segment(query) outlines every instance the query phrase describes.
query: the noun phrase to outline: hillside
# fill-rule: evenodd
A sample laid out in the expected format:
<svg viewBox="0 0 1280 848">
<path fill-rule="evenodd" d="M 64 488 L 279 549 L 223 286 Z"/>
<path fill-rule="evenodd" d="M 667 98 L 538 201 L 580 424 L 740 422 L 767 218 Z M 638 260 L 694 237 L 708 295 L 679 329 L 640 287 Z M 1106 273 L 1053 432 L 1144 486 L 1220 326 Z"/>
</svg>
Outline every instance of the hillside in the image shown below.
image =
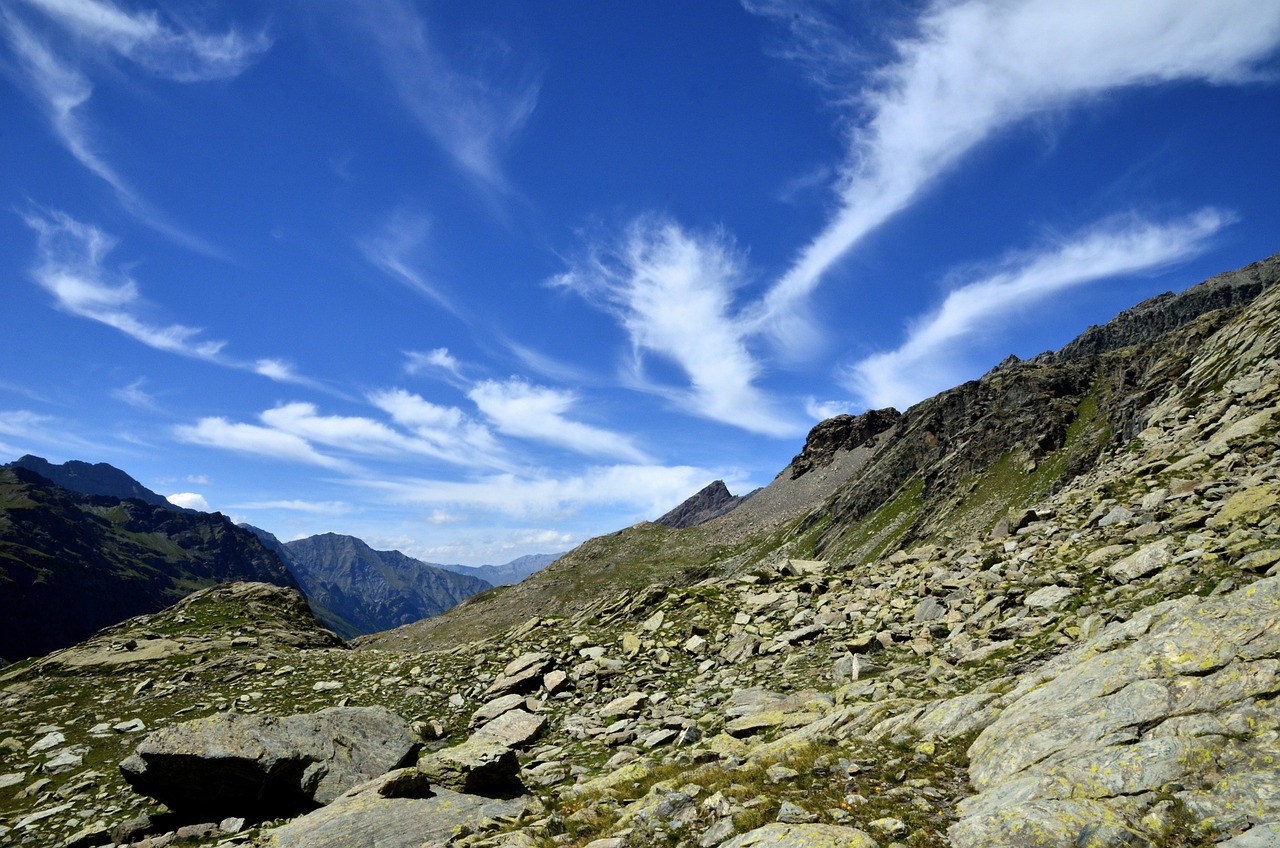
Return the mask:
<svg viewBox="0 0 1280 848">
<path fill-rule="evenodd" d="M 32 471 L 65 489 L 83 494 L 114 498 L 120 500 L 131 498 L 153 506 L 165 507 L 176 510 L 181 509 L 169 503 L 166 498 L 147 488 L 123 471 L 106 463 L 91 463 L 73 460 L 60 464 L 51 463 L 44 458 L 28 454 L 4 466 L 22 468 Z"/>
<path fill-rule="evenodd" d="M 823 422 L 775 481 L 721 517 L 683 530 L 648 523 L 588 542 L 517 586 L 489 590 L 440 617 L 359 640 L 357 651 L 329 643 L 294 595 L 260 587 L 212 589 L 164 612 L 123 624 L 88 644 L 0 672 L 0 782 L 0 839 L 40 846 L 131 842 L 189 827 L 208 843 L 233 838 L 261 846 L 450 845 L 484 848 L 807 845 L 895 848 L 1261 848 L 1280 840 L 1280 339 L 1280 259 L 1272 258 L 1179 294 L 1148 301 L 1055 353 L 1009 364 L 907 410 Z M 300 816 L 185 819 L 130 791 L 114 767 L 144 734 L 189 740 L 220 715 L 281 716 L 336 707 L 387 707 L 416 725 L 424 755 Z M 199 775 L 213 763 L 186 761 Z"/>
<path fill-rule="evenodd" d="M 251 534 L 242 531 L 222 515 L 183 511 L 134 499 L 88 495 L 70 491 L 25 468 L 11 465 L 0 470 L 0 655 L 10 661 L 66 647 L 104 627 L 136 615 L 158 611 L 194 591 L 213 584 L 238 580 L 266 581 L 283 586 L 296 586 L 284 565 Z"/>
</svg>

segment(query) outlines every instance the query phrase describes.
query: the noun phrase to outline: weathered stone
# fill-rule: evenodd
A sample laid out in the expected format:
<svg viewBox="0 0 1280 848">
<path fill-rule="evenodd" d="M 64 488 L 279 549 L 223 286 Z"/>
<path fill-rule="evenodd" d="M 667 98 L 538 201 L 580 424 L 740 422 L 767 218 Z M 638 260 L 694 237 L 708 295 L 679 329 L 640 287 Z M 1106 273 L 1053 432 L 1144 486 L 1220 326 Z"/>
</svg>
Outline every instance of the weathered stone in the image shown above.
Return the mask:
<svg viewBox="0 0 1280 848">
<path fill-rule="evenodd" d="M 546 716 L 532 714 L 522 709 L 515 709 L 503 713 L 479 728 L 473 736 L 492 739 L 512 748 L 520 748 L 528 745 L 539 737 L 547 725 Z"/>
<path fill-rule="evenodd" d="M 642 692 L 634 692 L 615 699 L 602 707 L 598 714 L 603 719 L 613 718 L 638 714 L 648 701 L 648 695 Z"/>
<path fill-rule="evenodd" d="M 1109 575 L 1123 584 L 1156 573 L 1173 559 L 1172 540 L 1165 538 L 1147 545 L 1130 555 L 1116 562 L 1107 569 Z"/>
<path fill-rule="evenodd" d="M 922 623 L 936 620 L 941 618 L 947 614 L 947 605 L 934 597 L 930 596 L 925 598 L 918 604 L 914 614 L 914 621 L 918 623 Z"/>
<path fill-rule="evenodd" d="M 1050 585 L 1041 588 L 1029 594 L 1023 601 L 1024 605 L 1033 609 L 1051 609 L 1060 605 L 1077 592 L 1069 587 Z"/>
<path fill-rule="evenodd" d="M 800 824 L 772 823 L 740 835 L 722 844 L 721 848 L 816 848 L 878 848 L 878 844 L 864 832 L 853 828 L 826 824 Z"/>
<path fill-rule="evenodd" d="M 417 746 L 405 721 L 382 707 L 351 707 L 325 709 L 319 713 L 278 718 L 220 714 L 154 731 L 141 741 L 134 754 L 120 765 L 121 772 L 134 790 L 159 800 L 176 811 L 219 819 L 231 815 L 277 816 L 328 803 L 348 788 L 410 760 Z"/>
<path fill-rule="evenodd" d="M 423 845 L 444 845 L 461 829 L 476 830 L 487 820 L 516 817 L 529 807 L 529 800 L 519 797 L 503 800 L 458 793 L 445 788 L 436 788 L 431 796 L 420 798 L 387 797 L 380 790 L 386 779 L 376 778 L 352 789 L 327 806 L 266 832 L 262 840 L 264 848 L 418 848 Z"/>
<path fill-rule="evenodd" d="M 948 832 L 956 848 L 1014 843 L 1011 821 L 1026 823 L 1017 838 L 1030 845 L 1118 844 L 1085 835 L 1085 829 L 1105 820 L 1131 829 L 1167 786 L 1199 818 L 1213 818 L 1218 827 L 1243 827 L 1251 822 L 1280 820 L 1280 777 L 1267 763 L 1280 759 L 1280 717 L 1268 701 L 1280 687 L 1280 578 L 1268 578 L 1228 594 L 1203 600 L 1194 596 L 1149 607 L 1022 679 L 1002 712 L 970 747 L 970 778 L 979 794 L 960 802 L 961 821 Z M 1209 761 L 1216 764 L 1211 772 L 1200 767 Z M 1249 729 L 1240 737 L 1231 728 Z"/>
<path fill-rule="evenodd" d="M 489 699 L 512 693 L 529 694 L 535 691 L 542 682 L 543 676 L 551 669 L 552 661 L 548 653 L 525 653 L 509 663 L 504 669 L 502 673 L 486 690 L 483 697 Z"/>
<path fill-rule="evenodd" d="M 492 738 L 473 736 L 460 745 L 434 752 L 419 761 L 418 768 L 429 777 L 432 783 L 460 792 L 489 797 L 510 797 L 523 791 L 519 776 L 519 762 L 513 749 Z"/>
<path fill-rule="evenodd" d="M 486 723 L 509 711 L 525 706 L 525 696 L 517 694 L 509 694 L 496 699 L 485 704 L 472 715 L 469 725 L 476 727 Z"/>
</svg>

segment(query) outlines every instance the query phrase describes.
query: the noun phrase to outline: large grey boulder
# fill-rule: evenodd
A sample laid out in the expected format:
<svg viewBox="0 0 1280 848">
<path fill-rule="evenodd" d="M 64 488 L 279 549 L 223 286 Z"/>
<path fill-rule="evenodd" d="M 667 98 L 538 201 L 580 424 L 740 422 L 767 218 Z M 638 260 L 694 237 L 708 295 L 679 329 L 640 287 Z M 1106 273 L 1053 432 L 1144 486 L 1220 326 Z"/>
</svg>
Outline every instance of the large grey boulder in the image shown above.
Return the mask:
<svg viewBox="0 0 1280 848">
<path fill-rule="evenodd" d="M 423 845 L 445 844 L 461 828 L 475 831 L 487 819 L 518 816 L 531 804 L 528 798 L 500 800 L 463 794 L 437 787 L 416 792 L 405 792 L 406 774 L 412 775 L 413 768 L 390 773 L 352 788 L 329 805 L 265 833 L 262 840 L 263 848 L 418 848 Z M 422 787 L 415 774 L 408 784 Z"/>
<path fill-rule="evenodd" d="M 740 835 L 722 844 L 721 848 L 806 848 L 878 848 L 878 844 L 863 831 L 848 827 L 826 824 L 798 824 L 772 823 Z"/>
<path fill-rule="evenodd" d="M 1120 846 L 1136 838 L 1150 839 L 1172 823 L 1159 802 L 1170 797 L 1218 833 L 1235 833 L 1280 819 L 1280 699 L 1280 578 L 1264 579 L 1226 595 L 1204 599 L 1193 596 L 1152 606 L 1027 676 L 1008 696 L 1003 710 L 969 748 L 971 782 L 979 793 L 960 803 L 961 820 L 948 831 L 955 848 L 1002 846 Z"/>
<path fill-rule="evenodd" d="M 149 734 L 120 766 L 124 778 L 137 792 L 159 800 L 175 811 L 218 819 L 234 815 L 264 817 L 292 814 L 326 804 L 353 786 L 413 760 L 418 747 L 405 720 L 382 707 L 346 707 L 284 718 L 221 714 L 182 723 Z"/>
</svg>

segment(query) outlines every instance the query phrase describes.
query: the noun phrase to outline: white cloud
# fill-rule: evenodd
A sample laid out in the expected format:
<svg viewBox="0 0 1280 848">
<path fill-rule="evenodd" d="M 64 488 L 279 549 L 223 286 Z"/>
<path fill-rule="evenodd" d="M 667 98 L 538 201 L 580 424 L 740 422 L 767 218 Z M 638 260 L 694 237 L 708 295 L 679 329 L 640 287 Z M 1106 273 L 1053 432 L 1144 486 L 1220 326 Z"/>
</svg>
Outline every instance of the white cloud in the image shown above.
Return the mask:
<svg viewBox="0 0 1280 848">
<path fill-rule="evenodd" d="M 255 510 L 283 510 L 322 515 L 345 515 L 355 511 L 351 505 L 340 501 L 325 501 L 319 502 L 294 499 L 281 500 L 257 501 L 232 505 L 234 509 Z"/>
<path fill-rule="evenodd" d="M 789 349 L 803 348 L 810 331 L 802 305 L 829 268 L 865 236 L 901 210 L 978 145 L 998 131 L 1040 112 L 1068 107 L 1117 88 L 1187 79 L 1227 85 L 1256 78 L 1258 64 L 1280 44 L 1280 4 L 1253 0 L 1157 0 L 1118 4 L 1109 0 L 1017 0 L 1013 2 L 934 2 L 919 21 L 918 36 L 894 44 L 898 60 L 878 74 L 873 86 L 845 99 L 868 117 L 851 136 L 849 153 L 838 188 L 838 209 L 826 226 L 799 254 L 791 269 L 775 284 L 753 314 L 753 321 Z M 848 60 L 839 53 L 828 57 L 834 68 Z M 822 54 L 824 43 L 815 43 L 809 55 Z"/>
<path fill-rule="evenodd" d="M 520 65 L 510 48 L 492 35 L 474 36 L 466 45 L 470 66 L 463 68 L 444 53 L 442 40 L 432 37 L 428 23 L 409 4 L 395 0 L 361 3 L 365 23 L 376 45 L 378 57 L 397 96 L 418 125 L 466 172 L 486 186 L 506 188 L 500 162 L 505 147 L 521 129 L 536 106 L 539 88 L 536 78 Z"/>
<path fill-rule="evenodd" d="M 184 508 L 207 512 L 211 511 L 210 506 L 205 497 L 198 493 L 184 492 L 186 493 L 176 493 L 165 497 L 172 504 Z"/>
<path fill-rule="evenodd" d="M 690 378 L 688 390 L 668 389 L 664 392 L 698 415 L 775 437 L 795 435 L 801 427 L 774 409 L 772 401 L 755 384 L 761 369 L 747 345 L 750 332 L 733 309 L 733 297 L 742 280 L 741 262 L 724 236 L 697 237 L 686 232 L 672 221 L 644 217 L 632 223 L 622 244 L 616 248 L 597 248 L 579 267 L 554 279 L 551 284 L 569 288 L 591 299 L 602 300 L 628 331 L 635 354 L 637 371 L 642 370 L 642 353 L 650 352 L 675 362 Z"/>
<path fill-rule="evenodd" d="M 485 381 L 478 383 L 469 391 L 468 396 L 488 419 L 503 433 L 559 446 L 587 455 L 612 457 L 640 463 L 649 461 L 646 455 L 626 436 L 572 420 L 567 416 L 578 400 L 573 393 L 532 385 L 517 378 L 505 382 Z"/>
<path fill-rule="evenodd" d="M 195 425 L 179 425 L 173 430 L 178 441 L 238 452 L 264 456 L 275 459 L 305 463 L 332 469 L 348 468 L 347 463 L 319 452 L 308 442 L 299 436 L 272 428 L 245 423 L 230 422 L 220 417 L 208 417 L 199 420 Z"/>
<path fill-rule="evenodd" d="M 467 516 L 464 514 L 451 512 L 441 509 L 435 509 L 425 519 L 428 524 L 439 526 L 451 524 L 461 523 L 467 520 Z"/>
<path fill-rule="evenodd" d="M 129 385 L 112 390 L 111 395 L 117 399 L 127 404 L 141 409 L 154 410 L 158 409 L 154 397 L 142 388 L 145 382 L 145 378 L 140 378 Z"/>
<path fill-rule="evenodd" d="M 815 421 L 822 421 L 843 414 L 855 414 L 854 403 L 847 401 L 819 401 L 815 398 L 810 397 L 806 401 L 805 407 L 807 415 Z"/>
<path fill-rule="evenodd" d="M 1203 210 L 1190 217 L 1162 225 L 1139 220 L 1113 219 L 1034 254 L 1017 254 L 987 275 L 953 289 L 939 308 L 913 324 L 904 343 L 895 350 L 870 356 L 847 368 L 843 382 L 871 407 L 893 406 L 902 409 L 959 381 L 967 364 L 960 351 L 967 337 L 991 327 L 1006 314 L 1063 290 L 1115 276 L 1152 269 L 1201 253 L 1208 239 L 1231 219 L 1217 210 Z"/>
<path fill-rule="evenodd" d="M 458 408 L 434 404 L 416 394 L 400 389 L 394 389 L 371 393 L 368 398 L 372 404 L 390 416 L 394 422 L 410 431 L 420 441 L 431 446 L 433 454 L 458 464 L 502 468 L 509 467 L 503 451 L 488 428 L 472 419 Z"/>
<path fill-rule="evenodd" d="M 368 262 L 392 278 L 432 300 L 452 313 L 457 314 L 457 310 L 437 285 L 430 281 L 416 268 L 415 256 L 420 253 L 429 231 L 429 224 L 425 218 L 397 212 L 378 231 L 357 240 L 357 246 Z"/>
<path fill-rule="evenodd" d="M 462 510 L 495 513 L 511 518 L 526 519 L 561 520 L 587 507 L 620 506 L 634 511 L 638 516 L 655 517 L 668 511 L 721 474 L 690 466 L 614 465 L 588 468 L 580 474 L 560 477 L 507 473 L 456 481 L 421 479 L 362 479 L 354 483 L 383 494 L 384 498 L 396 504 L 417 504 L 452 511 Z"/>
<path fill-rule="evenodd" d="M 416 375 L 424 371 L 433 370 L 439 370 L 455 377 L 461 377 L 460 364 L 456 358 L 445 348 L 437 348 L 429 351 L 405 351 L 404 371 L 410 375 Z"/>
<path fill-rule="evenodd" d="M 107 269 L 103 262 L 116 242 L 98 228 L 78 221 L 60 211 L 46 214 L 24 213 L 24 221 L 36 232 L 38 260 L 32 274 L 37 283 L 55 297 L 59 306 L 72 314 L 108 325 L 153 348 L 206 360 L 217 360 L 225 342 L 198 339 L 203 330 L 176 324 L 160 326 L 138 315 L 145 309 L 135 282 L 125 274 Z"/>
<path fill-rule="evenodd" d="M 0 7 L 0 29 L 13 55 L 22 81 L 45 112 L 57 138 L 82 165 L 110 185 L 125 208 L 145 224 L 187 246 L 205 253 L 216 254 L 208 245 L 170 224 L 140 196 L 100 153 L 89 124 L 79 115 L 95 89 L 87 71 L 96 63 L 108 63 L 117 57 L 128 59 L 157 76 L 182 83 L 234 77 L 270 46 L 265 34 L 246 36 L 232 29 L 220 34 L 204 33 L 193 28 L 166 24 L 154 13 L 131 13 L 103 0 L 25 0 Z"/>
</svg>

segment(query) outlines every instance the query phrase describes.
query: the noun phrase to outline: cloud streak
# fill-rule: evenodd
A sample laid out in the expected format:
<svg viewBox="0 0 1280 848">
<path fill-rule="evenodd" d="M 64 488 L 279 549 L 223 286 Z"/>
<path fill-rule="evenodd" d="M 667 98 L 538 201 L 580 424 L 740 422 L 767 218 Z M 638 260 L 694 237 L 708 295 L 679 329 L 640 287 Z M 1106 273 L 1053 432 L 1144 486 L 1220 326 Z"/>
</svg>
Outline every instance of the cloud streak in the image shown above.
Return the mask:
<svg viewBox="0 0 1280 848">
<path fill-rule="evenodd" d="M 919 21 L 918 36 L 893 44 L 898 59 L 878 74 L 874 85 L 847 99 L 868 116 L 850 136 L 849 153 L 837 188 L 838 208 L 821 232 L 802 251 L 753 312 L 752 321 L 787 349 L 803 348 L 808 331 L 802 305 L 827 272 L 869 233 L 899 212 L 979 145 L 1001 130 L 1041 112 L 1067 108 L 1114 89 L 1187 80 L 1229 85 L 1256 78 L 1258 63 L 1274 52 L 1280 40 L 1280 5 L 1249 0 L 1164 0 L 1118 5 L 1108 0 L 991 2 L 972 0 L 965 2 L 935 2 Z M 847 58 L 836 54 L 830 58 L 836 65 Z"/>
<path fill-rule="evenodd" d="M 630 337 L 637 380 L 643 381 L 643 354 L 652 353 L 678 365 L 689 378 L 689 390 L 651 386 L 696 414 L 766 435 L 788 436 L 800 431 L 798 424 L 777 411 L 769 397 L 755 385 L 761 370 L 748 345 L 751 332 L 734 308 L 733 300 L 744 273 L 732 244 L 723 235 L 695 236 L 668 219 L 649 217 L 635 220 L 618 246 L 594 247 L 577 267 L 551 281 L 554 286 L 568 288 L 614 313 Z"/>
<path fill-rule="evenodd" d="M 393 0 L 362 4 L 363 22 L 374 42 L 385 73 L 401 103 L 426 134 L 465 172 L 485 186 L 506 189 L 500 161 L 505 148 L 524 125 L 538 103 L 539 83 L 530 73 L 517 67 L 510 48 L 493 37 L 480 44 L 471 44 L 474 64 L 466 69 L 448 58 L 425 20 L 409 4 Z"/>
<path fill-rule="evenodd" d="M 98 149 L 91 124 L 81 115 L 95 88 L 89 72 L 124 58 L 153 75 L 183 84 L 237 76 L 271 45 L 265 34 L 244 35 L 233 28 L 222 34 L 205 33 L 190 27 L 168 25 L 153 13 L 130 13 L 115 4 L 101 0 L 22 0 L 0 8 L 0 32 L 14 57 L 20 80 L 45 113 L 56 137 L 81 165 L 111 186 L 122 206 L 144 224 L 186 246 L 206 254 L 217 254 L 211 247 L 170 223 L 131 186 Z"/>
<path fill-rule="evenodd" d="M 1114 218 L 1037 253 L 1015 255 L 984 276 L 953 289 L 938 308 L 914 324 L 900 348 L 867 357 L 844 370 L 843 383 L 870 407 L 894 406 L 902 409 L 958 382 L 966 363 L 960 349 L 968 337 L 993 327 L 998 320 L 1019 309 L 1061 291 L 1111 277 L 1154 269 L 1201 253 L 1209 239 L 1232 219 L 1218 210 L 1206 209 L 1186 218 L 1163 224 Z"/>
<path fill-rule="evenodd" d="M 481 381 L 468 392 L 468 396 L 497 429 L 508 435 L 543 442 L 587 455 L 616 458 L 638 463 L 650 462 L 650 458 L 627 437 L 573 420 L 567 416 L 578 400 L 573 393 L 529 384 L 516 378 L 505 382 Z"/>
<path fill-rule="evenodd" d="M 53 212 L 46 214 L 28 213 L 23 216 L 25 223 L 36 233 L 38 260 L 31 274 L 39 285 L 53 295 L 59 307 L 71 314 L 107 325 L 153 348 L 195 358 L 216 361 L 226 342 L 200 339 L 201 329 L 178 324 L 160 325 L 138 314 L 146 309 L 135 281 L 124 274 L 107 270 L 103 263 L 116 242 L 96 227 L 78 221 L 62 213 Z"/>
</svg>

